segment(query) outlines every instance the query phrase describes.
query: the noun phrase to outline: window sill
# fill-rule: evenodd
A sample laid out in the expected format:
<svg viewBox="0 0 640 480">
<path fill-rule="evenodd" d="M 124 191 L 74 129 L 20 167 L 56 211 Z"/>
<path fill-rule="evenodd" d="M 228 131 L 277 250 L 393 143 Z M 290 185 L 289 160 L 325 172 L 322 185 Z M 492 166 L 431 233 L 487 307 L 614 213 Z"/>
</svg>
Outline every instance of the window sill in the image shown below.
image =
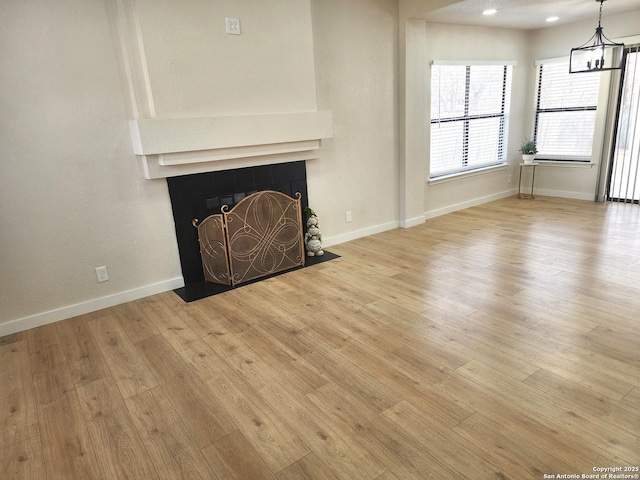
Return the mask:
<svg viewBox="0 0 640 480">
<path fill-rule="evenodd" d="M 499 164 L 490 166 L 473 170 L 456 173 L 438 177 L 433 179 L 429 178 L 427 180 L 428 185 L 434 185 L 448 182 L 457 180 L 463 178 L 486 174 L 496 172 L 494 171 L 506 170 L 508 166 L 507 162 Z"/>
</svg>

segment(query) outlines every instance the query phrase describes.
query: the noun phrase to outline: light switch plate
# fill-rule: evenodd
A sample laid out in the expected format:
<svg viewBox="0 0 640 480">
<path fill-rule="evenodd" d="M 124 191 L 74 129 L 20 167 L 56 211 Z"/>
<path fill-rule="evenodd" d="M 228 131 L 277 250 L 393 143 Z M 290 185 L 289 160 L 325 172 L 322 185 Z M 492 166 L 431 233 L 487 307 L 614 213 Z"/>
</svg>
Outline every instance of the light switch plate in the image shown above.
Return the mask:
<svg viewBox="0 0 640 480">
<path fill-rule="evenodd" d="M 226 32 L 227 34 L 240 35 L 241 33 L 240 24 L 240 20 L 237 18 L 233 18 L 227 17 L 225 18 Z"/>
</svg>

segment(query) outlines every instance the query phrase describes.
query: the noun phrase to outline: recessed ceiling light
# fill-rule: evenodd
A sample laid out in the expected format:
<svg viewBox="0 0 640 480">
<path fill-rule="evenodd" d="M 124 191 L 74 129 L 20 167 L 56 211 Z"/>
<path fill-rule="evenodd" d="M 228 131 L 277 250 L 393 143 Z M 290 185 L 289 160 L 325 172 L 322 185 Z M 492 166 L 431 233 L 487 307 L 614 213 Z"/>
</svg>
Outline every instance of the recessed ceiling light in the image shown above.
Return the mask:
<svg viewBox="0 0 640 480">
<path fill-rule="evenodd" d="M 482 12 L 483 15 L 493 15 L 497 13 L 497 10 L 495 9 L 487 9 Z"/>
<path fill-rule="evenodd" d="M 546 19 L 546 22 L 554 22 L 560 19 L 559 18 L 558 16 L 551 16 Z"/>
</svg>

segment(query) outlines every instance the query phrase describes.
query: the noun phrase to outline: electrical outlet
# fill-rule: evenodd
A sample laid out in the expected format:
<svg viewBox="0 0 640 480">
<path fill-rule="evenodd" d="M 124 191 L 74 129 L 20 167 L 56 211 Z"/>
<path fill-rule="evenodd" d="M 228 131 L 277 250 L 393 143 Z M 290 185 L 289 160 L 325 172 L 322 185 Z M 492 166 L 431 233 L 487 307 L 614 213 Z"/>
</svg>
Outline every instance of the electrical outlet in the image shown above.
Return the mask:
<svg viewBox="0 0 640 480">
<path fill-rule="evenodd" d="M 109 280 L 109 277 L 106 265 L 101 267 L 97 267 L 95 270 L 98 283 L 104 282 Z"/>
<path fill-rule="evenodd" d="M 507 176 L 507 180 L 508 184 L 511 184 L 512 182 L 512 174 L 510 174 Z"/>
<path fill-rule="evenodd" d="M 240 21 L 238 18 L 234 18 L 226 17 L 225 20 L 226 33 L 229 34 L 236 35 L 240 35 L 241 33 L 240 25 Z"/>
<path fill-rule="evenodd" d="M 352 221 L 352 212 L 350 211 L 346 211 L 345 214 L 345 221 L 348 223 Z"/>
</svg>

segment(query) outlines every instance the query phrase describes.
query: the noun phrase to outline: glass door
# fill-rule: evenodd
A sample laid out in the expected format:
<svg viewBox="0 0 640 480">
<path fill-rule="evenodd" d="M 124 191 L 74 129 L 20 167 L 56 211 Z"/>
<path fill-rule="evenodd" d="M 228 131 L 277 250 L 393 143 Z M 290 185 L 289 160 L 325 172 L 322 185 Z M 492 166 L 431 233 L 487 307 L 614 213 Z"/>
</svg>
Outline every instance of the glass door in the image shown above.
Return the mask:
<svg viewBox="0 0 640 480">
<path fill-rule="evenodd" d="M 611 201 L 634 203 L 639 203 L 640 199 L 640 45 L 624 48 L 624 64 L 616 124 L 616 131 L 607 191 L 607 199 Z"/>
</svg>

